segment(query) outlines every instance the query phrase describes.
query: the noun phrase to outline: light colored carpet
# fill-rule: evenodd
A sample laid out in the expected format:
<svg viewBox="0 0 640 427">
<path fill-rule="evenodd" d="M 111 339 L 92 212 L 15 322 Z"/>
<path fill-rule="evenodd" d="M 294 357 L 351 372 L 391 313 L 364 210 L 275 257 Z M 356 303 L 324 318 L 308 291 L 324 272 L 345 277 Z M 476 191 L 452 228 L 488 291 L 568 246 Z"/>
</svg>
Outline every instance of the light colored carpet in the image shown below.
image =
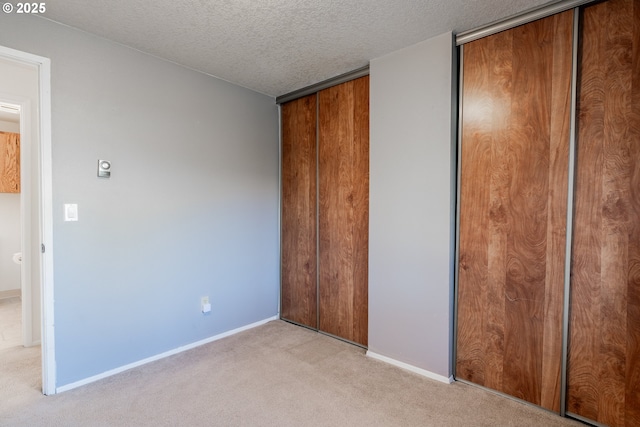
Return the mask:
<svg viewBox="0 0 640 427">
<path fill-rule="evenodd" d="M 9 298 L 0 298 L 0 350 L 17 346 L 22 345 L 22 334 L 21 330 L 22 326 L 22 321 L 21 316 L 22 310 L 20 297 L 13 297 Z"/>
<path fill-rule="evenodd" d="M 363 426 L 577 426 L 581 424 L 465 384 L 443 384 L 366 357 L 362 349 L 282 321 L 273 321 L 259 327 L 55 396 L 41 396 L 40 391 L 39 348 L 14 348 L 0 351 L 0 426 Z"/>
</svg>

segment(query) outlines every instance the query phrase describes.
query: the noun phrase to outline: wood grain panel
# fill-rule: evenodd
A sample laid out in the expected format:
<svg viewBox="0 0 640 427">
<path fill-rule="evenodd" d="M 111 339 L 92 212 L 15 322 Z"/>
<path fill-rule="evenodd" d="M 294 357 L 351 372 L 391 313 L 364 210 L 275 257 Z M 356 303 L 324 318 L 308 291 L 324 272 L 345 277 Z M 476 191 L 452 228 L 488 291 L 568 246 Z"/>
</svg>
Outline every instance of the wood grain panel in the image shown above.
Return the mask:
<svg viewBox="0 0 640 427">
<path fill-rule="evenodd" d="M 460 245 L 458 303 L 457 376 L 559 412 L 563 290 L 571 70 L 572 12 L 566 12 L 469 43 L 464 48 Z"/>
<path fill-rule="evenodd" d="M 0 132 L 0 193 L 20 193 L 20 135 L 16 133 L 4 132 Z"/>
<path fill-rule="evenodd" d="M 281 105 L 282 139 L 282 201 L 281 224 L 282 233 L 281 250 L 281 318 L 317 329 L 317 224 L 316 142 L 317 94 L 308 96 Z"/>
<path fill-rule="evenodd" d="M 369 77 L 366 76 L 319 92 L 319 163 L 319 284 L 320 330 L 366 346 L 368 337 L 368 226 L 369 162 Z"/>
<path fill-rule="evenodd" d="M 581 35 L 581 52 L 579 87 L 577 171 L 572 262 L 571 302 L 568 373 L 568 411 L 609 426 L 640 426 L 640 96 L 640 2 L 631 0 L 611 0 L 584 8 Z"/>
<path fill-rule="evenodd" d="M 546 242 L 545 303 L 543 310 L 544 327 L 542 347 L 542 371 L 541 406 L 560 412 L 562 361 L 557 358 L 562 352 L 564 302 L 565 258 L 567 240 L 566 229 L 568 181 L 569 138 L 571 131 L 571 96 L 572 60 L 567 56 L 573 49 L 573 33 L 572 12 L 568 12 L 561 16 L 554 16 L 553 63 L 551 74 L 551 107 L 550 114 L 553 118 L 549 123 L 550 139 L 548 217 Z"/>
</svg>

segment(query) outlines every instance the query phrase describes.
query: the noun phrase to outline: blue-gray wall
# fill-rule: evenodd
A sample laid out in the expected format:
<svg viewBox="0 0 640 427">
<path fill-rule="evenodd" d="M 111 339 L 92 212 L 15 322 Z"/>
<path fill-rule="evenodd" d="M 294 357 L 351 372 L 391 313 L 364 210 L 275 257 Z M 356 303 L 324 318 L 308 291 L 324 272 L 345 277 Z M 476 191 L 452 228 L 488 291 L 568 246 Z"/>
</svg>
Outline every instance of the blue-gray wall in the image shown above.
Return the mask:
<svg viewBox="0 0 640 427">
<path fill-rule="evenodd" d="M 369 351 L 447 378 L 451 376 L 452 282 L 454 195 L 453 186 L 455 169 L 453 152 L 455 92 L 453 72 L 455 68 L 452 33 L 447 33 L 371 61 L 370 70 L 370 195 L 369 278 Z"/>
<path fill-rule="evenodd" d="M 60 387 L 278 314 L 278 118 L 273 99 L 37 17 L 0 14 L 0 44 L 52 59 L 52 99 L 55 279 L 55 333 L 58 388 Z M 371 61 L 371 164 L 369 292 L 369 350 L 448 378 L 451 374 L 452 267 L 453 171 L 452 145 L 454 62 L 450 32 Z M 63 203 L 79 203 L 79 222 L 62 222 Z M 111 180 L 96 178 L 97 159 L 113 161 Z M 210 296 L 213 314 L 204 316 L 199 311 L 200 296 Z"/>
<path fill-rule="evenodd" d="M 37 17 L 1 14 L 0 19 L 0 45 L 51 58 L 55 298 L 55 351 L 58 387 L 277 315 L 279 276 L 278 219 L 278 111 L 274 99 Z M 63 203 L 79 204 L 79 222 L 63 222 Z M 96 178 L 97 159 L 112 161 L 112 176 L 109 180 Z M 200 313 L 200 296 L 210 296 L 213 312 L 206 316 Z"/>
</svg>

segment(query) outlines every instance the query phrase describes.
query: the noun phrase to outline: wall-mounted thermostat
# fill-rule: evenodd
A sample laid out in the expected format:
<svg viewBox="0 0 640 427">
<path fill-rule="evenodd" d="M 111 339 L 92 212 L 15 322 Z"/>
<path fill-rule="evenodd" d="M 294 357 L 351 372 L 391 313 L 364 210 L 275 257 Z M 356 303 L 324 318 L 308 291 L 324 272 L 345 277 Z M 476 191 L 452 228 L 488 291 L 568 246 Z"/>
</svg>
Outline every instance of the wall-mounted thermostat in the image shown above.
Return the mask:
<svg viewBox="0 0 640 427">
<path fill-rule="evenodd" d="M 106 160 L 98 160 L 98 177 L 109 178 L 110 176 L 111 162 Z"/>
</svg>

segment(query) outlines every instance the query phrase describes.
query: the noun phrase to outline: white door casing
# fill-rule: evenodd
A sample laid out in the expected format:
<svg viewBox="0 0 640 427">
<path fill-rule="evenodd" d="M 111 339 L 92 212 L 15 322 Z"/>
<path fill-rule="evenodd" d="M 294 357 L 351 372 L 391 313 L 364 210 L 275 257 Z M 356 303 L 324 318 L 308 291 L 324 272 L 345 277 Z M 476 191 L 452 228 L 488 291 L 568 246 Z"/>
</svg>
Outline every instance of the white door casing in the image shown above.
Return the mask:
<svg viewBox="0 0 640 427">
<path fill-rule="evenodd" d="M 42 362 L 42 388 L 44 395 L 56 394 L 54 315 L 53 250 L 52 227 L 53 223 L 52 194 L 51 120 L 51 98 L 50 59 L 0 46 L 0 58 L 18 65 L 37 68 L 38 78 L 38 94 L 36 100 L 14 93 L 0 93 L 0 98 L 20 105 L 22 109 L 20 122 L 22 147 L 21 164 L 22 178 L 21 209 L 23 209 L 22 242 L 23 259 L 27 261 L 26 266 L 35 266 L 40 274 L 29 279 L 39 281 L 39 291 L 41 311 L 40 319 Z M 33 326 L 25 315 L 23 322 L 23 336 L 26 344 L 37 344 L 37 337 L 33 336 Z M 32 299 L 31 291 L 36 284 L 31 282 L 31 286 L 27 286 L 25 298 Z M 34 108 L 37 113 L 36 122 L 34 127 L 30 115 Z M 29 276 L 23 263 L 22 276 Z M 40 255 L 30 257 L 31 253 Z M 38 203 L 29 203 L 34 199 Z M 38 251 L 39 245 L 44 250 Z"/>
</svg>

